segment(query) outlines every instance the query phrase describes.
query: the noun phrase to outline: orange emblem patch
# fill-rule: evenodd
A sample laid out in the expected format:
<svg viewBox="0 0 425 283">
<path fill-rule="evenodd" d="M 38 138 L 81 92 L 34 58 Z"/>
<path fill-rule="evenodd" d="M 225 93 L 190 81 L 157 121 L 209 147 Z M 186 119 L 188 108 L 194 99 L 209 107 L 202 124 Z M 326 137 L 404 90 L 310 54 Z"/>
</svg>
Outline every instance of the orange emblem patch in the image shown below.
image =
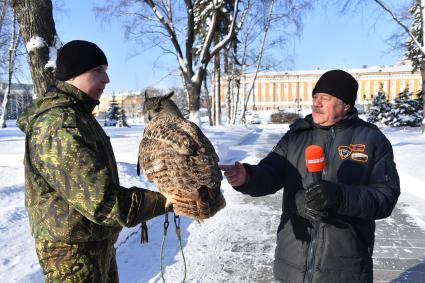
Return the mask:
<svg viewBox="0 0 425 283">
<path fill-rule="evenodd" d="M 364 152 L 365 150 L 365 145 L 363 144 L 350 144 L 350 146 L 349 146 L 352 151 L 355 152 Z"/>
<path fill-rule="evenodd" d="M 344 160 L 348 158 L 349 158 L 354 161 L 365 163 L 368 161 L 368 155 L 364 153 L 365 151 L 366 145 L 364 144 L 350 144 L 349 146 L 345 145 L 342 145 L 338 146 L 338 153 L 341 159 Z"/>
<path fill-rule="evenodd" d="M 338 153 L 341 159 L 343 160 L 347 158 L 351 155 L 352 151 L 349 146 L 339 146 L 338 149 Z"/>
</svg>

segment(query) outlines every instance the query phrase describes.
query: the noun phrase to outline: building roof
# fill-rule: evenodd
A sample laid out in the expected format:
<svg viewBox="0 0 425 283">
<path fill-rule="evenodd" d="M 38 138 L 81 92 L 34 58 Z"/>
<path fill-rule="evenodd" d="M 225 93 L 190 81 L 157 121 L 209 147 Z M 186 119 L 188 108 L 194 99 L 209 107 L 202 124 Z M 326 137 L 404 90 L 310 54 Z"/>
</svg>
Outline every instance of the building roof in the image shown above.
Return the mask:
<svg viewBox="0 0 425 283">
<path fill-rule="evenodd" d="M 351 68 L 349 69 L 345 68 L 341 68 L 345 71 L 353 75 L 357 74 L 388 73 L 397 73 L 406 72 L 411 73 L 413 69 L 412 65 L 408 63 L 404 63 L 396 65 L 390 66 L 365 66 L 361 68 Z M 307 76 L 311 75 L 315 76 L 319 76 L 330 70 L 328 69 L 317 69 L 313 70 L 299 70 L 293 71 L 289 70 L 283 71 L 274 71 L 260 72 L 256 75 L 263 77 L 278 76 Z M 253 76 L 255 73 L 247 73 L 246 76 Z"/>
</svg>

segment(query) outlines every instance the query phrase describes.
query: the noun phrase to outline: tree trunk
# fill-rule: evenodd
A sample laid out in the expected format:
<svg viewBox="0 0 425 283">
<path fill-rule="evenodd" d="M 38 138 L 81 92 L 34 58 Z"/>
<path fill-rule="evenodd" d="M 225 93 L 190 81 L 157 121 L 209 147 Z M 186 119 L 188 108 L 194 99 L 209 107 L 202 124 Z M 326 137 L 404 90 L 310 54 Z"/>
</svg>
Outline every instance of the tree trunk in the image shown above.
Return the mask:
<svg viewBox="0 0 425 283">
<path fill-rule="evenodd" d="M 240 82 L 240 77 L 238 77 L 235 79 L 236 91 L 236 96 L 235 100 L 233 104 L 234 105 L 233 107 L 232 120 L 231 124 L 235 125 L 236 121 L 237 113 L 238 111 L 238 107 L 240 99 L 240 89 L 241 85 Z"/>
<path fill-rule="evenodd" d="M 0 35 L 1 33 L 3 26 L 6 13 L 6 12 L 8 5 L 7 0 L 3 0 L 1 5 L 0 20 Z"/>
<path fill-rule="evenodd" d="M 189 119 L 195 123 L 199 125 L 200 125 L 200 114 L 199 116 L 200 102 L 201 82 L 195 81 L 196 82 L 192 81 L 191 82 L 187 82 L 187 89 L 189 104 Z"/>
<path fill-rule="evenodd" d="M 211 102 L 209 94 L 208 86 L 207 81 L 207 72 L 205 72 L 204 80 L 203 81 L 205 92 L 205 97 L 207 110 L 207 114 L 209 119 L 209 125 L 212 126 L 213 124 L 211 109 Z"/>
<path fill-rule="evenodd" d="M 233 78 L 231 72 L 230 74 L 229 51 L 230 47 L 226 47 L 223 51 L 224 67 L 224 72 L 226 80 L 225 104 L 226 106 L 226 116 L 227 124 L 231 124 L 231 114 L 232 109 L 231 104 L 232 100 L 231 93 L 231 83 Z"/>
<path fill-rule="evenodd" d="M 420 69 L 422 80 L 422 102 L 423 106 L 422 111 L 422 133 L 425 133 L 425 98 L 424 94 L 425 84 L 425 62 L 422 62 L 421 65 Z M 421 0 L 421 24 L 422 32 L 421 30 L 422 36 L 422 47 L 424 47 L 425 45 L 425 18 L 424 20 L 425 14 L 425 0 Z"/>
<path fill-rule="evenodd" d="M 212 80 L 211 87 L 212 85 L 211 102 L 211 108 L 212 113 L 211 118 L 212 116 L 212 121 L 211 125 L 214 126 L 215 126 L 216 117 L 217 113 L 216 104 L 215 99 L 216 101 L 216 82 L 215 84 L 216 78 L 216 71 L 214 66 L 213 65 L 212 72 Z"/>
<path fill-rule="evenodd" d="M 422 81 L 422 87 L 421 91 L 422 93 L 423 109 L 423 113 L 422 128 L 422 133 L 425 133 L 425 97 L 424 93 L 425 85 L 425 64 L 424 62 L 421 66 L 420 70 Z"/>
<path fill-rule="evenodd" d="M 58 41 L 52 11 L 52 5 L 51 0 L 12 0 L 11 3 L 17 14 L 18 20 L 20 27 L 21 34 L 26 44 L 28 55 L 28 60 L 34 87 L 34 92 L 36 96 L 41 96 L 45 94 L 49 85 L 51 84 L 54 78 L 54 69 L 49 63 L 49 59 L 54 60 L 56 58 L 49 58 L 49 48 L 53 48 L 57 49 Z M 36 38 L 40 44 L 34 46 L 31 43 L 35 42 Z"/>
<path fill-rule="evenodd" d="M 221 100 L 220 102 L 221 96 L 220 94 L 221 90 L 221 79 L 220 52 L 218 52 L 214 57 L 214 61 L 215 77 L 215 81 L 214 83 L 216 84 L 215 91 L 214 96 L 215 94 L 215 106 L 216 112 L 215 121 L 214 125 L 221 125 Z"/>
</svg>

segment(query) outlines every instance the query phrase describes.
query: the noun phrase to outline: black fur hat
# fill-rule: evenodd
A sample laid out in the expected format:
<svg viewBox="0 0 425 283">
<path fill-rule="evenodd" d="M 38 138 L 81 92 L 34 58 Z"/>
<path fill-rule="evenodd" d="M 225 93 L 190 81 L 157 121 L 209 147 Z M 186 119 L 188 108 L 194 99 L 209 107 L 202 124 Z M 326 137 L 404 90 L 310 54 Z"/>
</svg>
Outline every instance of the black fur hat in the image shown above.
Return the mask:
<svg viewBox="0 0 425 283">
<path fill-rule="evenodd" d="M 340 99 L 349 105 L 354 106 L 357 96 L 358 87 L 358 83 L 353 76 L 346 72 L 341 70 L 332 70 L 325 73 L 320 77 L 315 86 L 313 90 L 312 94 L 319 93 L 326 93 L 336 97 Z"/>
<path fill-rule="evenodd" d="M 107 59 L 103 51 L 94 43 L 82 40 L 75 40 L 67 43 L 59 50 L 56 62 L 56 79 L 63 81 L 65 81 L 71 78 L 75 77 L 101 65 L 108 65 Z"/>
</svg>

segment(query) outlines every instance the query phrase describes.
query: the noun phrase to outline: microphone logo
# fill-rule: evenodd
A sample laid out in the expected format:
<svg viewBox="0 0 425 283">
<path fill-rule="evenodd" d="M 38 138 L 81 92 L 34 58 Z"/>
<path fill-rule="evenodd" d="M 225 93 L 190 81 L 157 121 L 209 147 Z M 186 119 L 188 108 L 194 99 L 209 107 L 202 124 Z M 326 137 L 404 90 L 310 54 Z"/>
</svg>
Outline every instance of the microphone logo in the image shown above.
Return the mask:
<svg viewBox="0 0 425 283">
<path fill-rule="evenodd" d="M 312 159 L 306 160 L 307 163 L 312 164 L 323 163 L 324 161 L 324 157 L 323 157 L 316 159 Z"/>
<path fill-rule="evenodd" d="M 309 172 L 320 172 L 324 170 L 325 166 L 325 158 L 324 151 L 321 146 L 315 145 L 311 145 L 306 148 L 305 153 L 306 161 L 306 165 Z"/>
</svg>

